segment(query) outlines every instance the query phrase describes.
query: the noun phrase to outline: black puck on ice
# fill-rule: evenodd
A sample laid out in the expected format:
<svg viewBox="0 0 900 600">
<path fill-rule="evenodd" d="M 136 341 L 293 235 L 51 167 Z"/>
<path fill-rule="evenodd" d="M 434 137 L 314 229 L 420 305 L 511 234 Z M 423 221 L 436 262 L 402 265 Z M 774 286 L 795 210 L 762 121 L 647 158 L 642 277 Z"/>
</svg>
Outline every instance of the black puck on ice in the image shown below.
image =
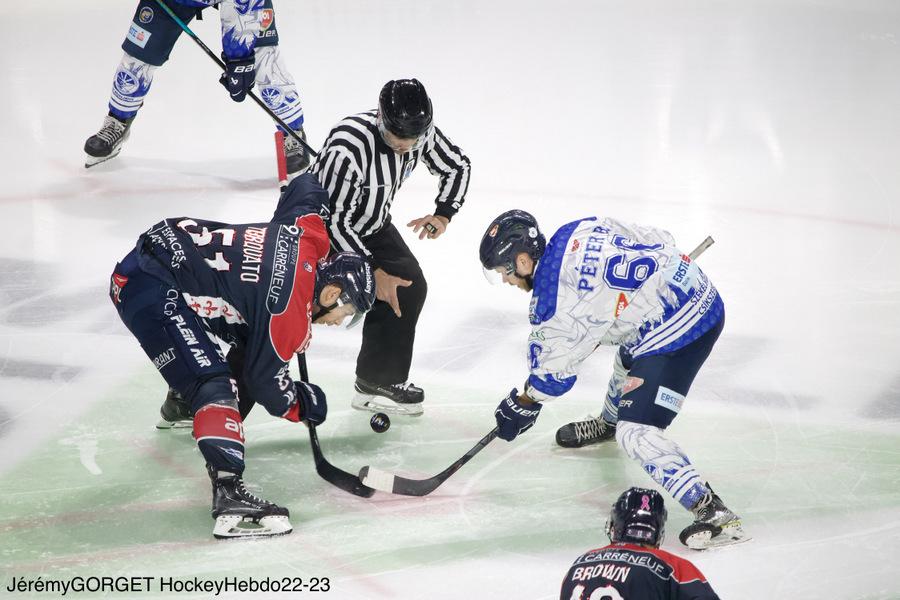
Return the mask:
<svg viewBox="0 0 900 600">
<path fill-rule="evenodd" d="M 384 413 L 376 413 L 371 417 L 370 421 L 370 425 L 373 430 L 378 433 L 382 433 L 388 430 L 390 426 L 390 420 L 388 416 Z"/>
</svg>

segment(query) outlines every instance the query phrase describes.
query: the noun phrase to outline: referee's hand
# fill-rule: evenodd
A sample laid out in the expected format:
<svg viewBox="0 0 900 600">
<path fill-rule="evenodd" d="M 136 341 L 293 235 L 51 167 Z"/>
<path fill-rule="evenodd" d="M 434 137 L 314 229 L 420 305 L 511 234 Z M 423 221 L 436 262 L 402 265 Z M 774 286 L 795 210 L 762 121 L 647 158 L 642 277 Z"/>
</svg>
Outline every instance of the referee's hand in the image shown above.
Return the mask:
<svg viewBox="0 0 900 600">
<path fill-rule="evenodd" d="M 414 233 L 419 233 L 419 240 L 427 238 L 431 239 L 436 239 L 446 231 L 449 221 L 446 217 L 440 216 L 435 216 L 430 214 L 410 222 L 406 225 L 413 228 Z"/>
<path fill-rule="evenodd" d="M 408 287 L 412 285 L 412 281 L 403 279 L 389 274 L 382 269 L 378 268 L 374 272 L 376 287 L 376 298 L 389 304 L 397 317 L 402 317 L 397 292 L 397 287 Z"/>
</svg>

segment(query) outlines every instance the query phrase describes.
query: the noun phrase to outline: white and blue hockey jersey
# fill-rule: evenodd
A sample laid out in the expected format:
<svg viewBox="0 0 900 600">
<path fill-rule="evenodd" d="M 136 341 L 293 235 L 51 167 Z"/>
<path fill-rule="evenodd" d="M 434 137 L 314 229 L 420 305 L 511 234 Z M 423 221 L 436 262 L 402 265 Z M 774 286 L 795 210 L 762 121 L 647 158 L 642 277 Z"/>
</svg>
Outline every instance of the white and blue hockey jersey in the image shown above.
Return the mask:
<svg viewBox="0 0 900 600">
<path fill-rule="evenodd" d="M 670 352 L 687 345 L 717 324 L 724 315 L 724 305 L 715 287 L 695 263 L 678 249 L 671 234 L 661 229 L 633 225 L 606 218 L 591 217 L 567 224 L 554 233 L 535 271 L 530 316 L 532 327 L 528 348 L 530 374 L 527 387 L 529 396 L 541 402 L 552 399 L 569 391 L 575 383 L 580 363 L 600 345 L 622 346 L 635 358 Z"/>
<path fill-rule="evenodd" d="M 224 55 L 229 59 L 245 58 L 252 55 L 264 16 L 263 11 L 263 0 L 173 0 L 179 4 L 185 6 L 200 8 L 215 6 L 219 9 L 221 18 L 222 38 L 222 46 Z"/>
</svg>

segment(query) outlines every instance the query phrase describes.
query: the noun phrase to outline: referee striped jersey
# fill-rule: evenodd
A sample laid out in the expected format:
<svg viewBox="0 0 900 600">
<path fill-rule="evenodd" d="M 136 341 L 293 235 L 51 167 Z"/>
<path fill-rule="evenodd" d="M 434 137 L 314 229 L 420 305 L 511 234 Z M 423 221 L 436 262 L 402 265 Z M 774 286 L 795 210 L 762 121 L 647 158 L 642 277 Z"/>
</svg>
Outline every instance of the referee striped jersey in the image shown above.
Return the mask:
<svg viewBox="0 0 900 600">
<path fill-rule="evenodd" d="M 376 123 L 376 109 L 345 118 L 333 128 L 312 169 L 329 195 L 331 214 L 329 229 L 333 248 L 338 251 L 354 251 L 371 258 L 362 238 L 375 234 L 390 223 L 390 208 L 395 194 L 419 163 L 423 162 L 431 173 L 439 177 L 439 193 L 435 201 L 437 206 L 433 214 L 451 218 L 463 204 L 469 181 L 470 161 L 438 128 L 433 127 L 420 147 L 401 155 L 393 151 L 383 140 Z"/>
</svg>

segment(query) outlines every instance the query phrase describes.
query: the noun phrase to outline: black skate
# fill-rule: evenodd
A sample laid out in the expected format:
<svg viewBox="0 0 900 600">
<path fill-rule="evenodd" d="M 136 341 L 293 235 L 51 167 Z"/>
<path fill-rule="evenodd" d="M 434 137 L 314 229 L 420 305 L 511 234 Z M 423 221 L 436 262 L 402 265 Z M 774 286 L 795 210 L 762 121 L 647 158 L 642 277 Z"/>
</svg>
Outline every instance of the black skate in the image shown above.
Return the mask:
<svg viewBox="0 0 900 600">
<path fill-rule="evenodd" d="M 357 377 L 355 385 L 356 394 L 351 403 L 353 408 L 367 411 L 410 416 L 419 416 L 423 414 L 424 390 L 410 383 L 394 384 L 379 384 L 371 383 Z"/>
<path fill-rule="evenodd" d="M 289 180 L 307 171 L 310 165 L 310 158 L 308 153 L 301 143 L 295 139 L 292 135 L 286 134 L 283 140 L 283 148 L 285 156 L 286 168 Z M 305 131 L 301 128 L 294 130 L 305 142 L 306 140 Z"/>
<path fill-rule="evenodd" d="M 616 430 L 616 424 L 607 421 L 601 417 L 570 423 L 559 428 L 556 434 L 556 441 L 559 446 L 567 448 L 579 448 L 588 445 L 604 442 L 615 438 Z"/>
<path fill-rule="evenodd" d="M 213 488 L 212 515 L 216 520 L 213 533 L 215 538 L 220 539 L 247 537 L 263 537 L 290 534 L 292 530 L 288 509 L 261 499 L 249 493 L 240 477 L 232 474 L 217 474 L 207 465 Z"/>
<path fill-rule="evenodd" d="M 696 520 L 679 534 L 679 539 L 683 544 L 694 550 L 705 550 L 745 542 L 750 540 L 743 530 L 740 517 L 726 507 L 721 499 L 707 484 L 708 492 L 697 504 L 692 510 Z"/>
<path fill-rule="evenodd" d="M 189 405 L 176 390 L 170 388 L 165 400 L 160 409 L 161 420 L 155 425 L 159 429 L 164 429 L 192 427 L 193 421 Z"/>
<path fill-rule="evenodd" d="M 113 158 L 120 153 L 122 144 L 127 140 L 130 134 L 130 127 L 134 117 L 123 120 L 108 113 L 99 132 L 89 138 L 85 143 L 84 150 L 87 154 L 85 168 L 89 168 L 95 165 Z"/>
</svg>

